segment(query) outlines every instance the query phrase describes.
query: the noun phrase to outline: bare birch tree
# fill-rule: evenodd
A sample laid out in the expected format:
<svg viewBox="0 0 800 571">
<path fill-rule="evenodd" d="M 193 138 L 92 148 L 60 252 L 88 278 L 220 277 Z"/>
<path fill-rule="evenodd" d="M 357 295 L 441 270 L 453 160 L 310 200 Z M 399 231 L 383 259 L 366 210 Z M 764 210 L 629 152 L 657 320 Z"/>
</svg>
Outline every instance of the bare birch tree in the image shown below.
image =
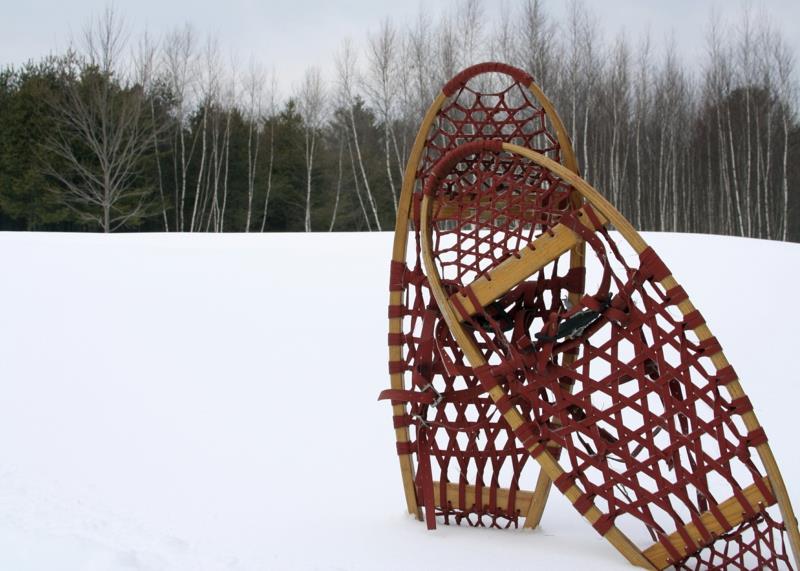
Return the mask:
<svg viewBox="0 0 800 571">
<path fill-rule="evenodd" d="M 644 211 L 643 205 L 644 195 L 643 191 L 645 171 L 642 164 L 646 159 L 645 155 L 647 146 L 647 121 L 650 114 L 651 95 L 650 52 L 650 36 L 648 30 L 642 39 L 639 49 L 634 91 L 634 156 L 635 169 L 633 175 L 635 183 L 633 192 L 634 214 L 634 222 L 638 227 L 642 227 L 644 223 L 643 215 Z"/>
<path fill-rule="evenodd" d="M 248 126 L 247 149 L 247 204 L 245 228 L 245 233 L 250 231 L 255 190 L 261 132 L 263 128 L 263 95 L 265 79 L 264 70 L 251 60 L 248 74 L 245 78 L 244 91 L 244 116 Z"/>
<path fill-rule="evenodd" d="M 265 232 L 270 196 L 272 188 L 272 184 L 274 161 L 275 137 L 275 125 L 277 110 L 277 102 L 278 92 L 277 79 L 274 70 L 271 73 L 268 91 L 266 96 L 268 113 L 268 126 L 267 131 L 269 139 L 267 175 L 267 179 L 260 231 Z"/>
<path fill-rule="evenodd" d="M 310 68 L 306 72 L 297 94 L 298 108 L 303 121 L 305 152 L 306 178 L 305 222 L 305 232 L 312 232 L 311 219 L 311 204 L 313 169 L 318 132 L 322 124 L 325 104 L 325 99 L 323 83 L 321 73 L 318 68 Z"/>
<path fill-rule="evenodd" d="M 782 131 L 782 141 L 780 163 L 780 184 L 782 199 L 782 204 L 779 217 L 780 225 L 780 233 L 776 235 L 783 240 L 788 240 L 789 224 L 789 138 L 791 126 L 797 124 L 797 86 L 795 79 L 794 57 L 785 42 L 776 38 L 771 49 L 773 59 L 777 85 L 777 92 L 781 100 L 785 102 L 779 110 L 780 120 Z"/>
<path fill-rule="evenodd" d="M 147 106 L 141 86 L 130 81 L 120 69 L 120 61 L 125 45 L 125 30 L 122 20 L 110 6 L 85 29 L 83 41 L 86 58 L 80 68 L 80 76 L 72 80 L 61 98 L 53 106 L 56 129 L 45 144 L 63 163 L 64 169 L 50 164 L 45 166 L 46 173 L 57 183 L 54 188 L 58 198 L 84 220 L 95 222 L 106 233 L 115 231 L 134 218 L 145 215 L 150 199 L 150 189 L 141 186 L 142 160 L 153 141 L 153 125 L 147 118 Z"/>
<path fill-rule="evenodd" d="M 522 5 L 521 13 L 518 17 L 514 35 L 514 44 L 516 48 L 511 52 L 513 59 L 517 65 L 531 73 L 543 90 L 551 89 L 554 77 L 558 75 L 559 66 L 555 57 L 556 51 L 560 51 L 562 47 L 554 41 L 558 36 L 555 29 L 556 25 L 547 15 L 543 8 L 541 0 L 526 0 Z"/>
<path fill-rule="evenodd" d="M 460 34 L 457 28 L 454 16 L 449 12 L 445 12 L 440 19 L 438 28 L 436 31 L 435 42 L 436 65 L 435 70 L 436 84 L 441 85 L 456 74 L 462 66 L 460 44 Z M 431 58 L 430 53 L 425 56 Z"/>
<path fill-rule="evenodd" d="M 329 232 L 332 232 L 334 228 L 338 211 L 342 187 L 343 175 L 343 158 L 344 142 L 343 137 L 339 136 L 339 146 L 337 166 L 337 177 L 336 190 L 333 209 L 329 228 Z"/>
<path fill-rule="evenodd" d="M 230 150 L 232 134 L 232 123 L 234 112 L 238 109 L 237 104 L 239 98 L 236 62 L 233 57 L 227 76 L 223 78 L 220 98 L 214 107 L 212 137 L 212 149 L 211 160 L 213 181 L 211 192 L 210 209 L 206 209 L 207 200 L 204 200 L 201 219 L 206 219 L 206 231 L 212 230 L 218 232 L 224 231 L 225 217 L 229 192 L 230 158 Z"/>
<path fill-rule="evenodd" d="M 358 82 L 356 53 L 349 39 L 345 39 L 336 60 L 338 83 L 338 91 L 340 104 L 346 111 L 349 124 L 352 145 L 355 155 L 367 198 L 372 211 L 377 229 L 381 232 L 381 226 L 376 203 L 370 187 L 360 146 L 355 115 L 356 100 L 355 87 Z"/>
<path fill-rule="evenodd" d="M 185 231 L 185 203 L 188 186 L 189 167 L 191 151 L 187 148 L 186 135 L 189 115 L 193 104 L 191 97 L 193 91 L 197 56 L 195 35 L 190 25 L 169 33 L 166 38 L 163 52 L 166 84 L 174 100 L 174 153 L 175 203 L 175 226 L 178 231 Z"/>
<path fill-rule="evenodd" d="M 433 100 L 436 90 L 440 87 L 434 74 L 435 64 L 433 55 L 435 47 L 430 16 L 424 10 L 424 5 L 422 5 L 413 26 L 409 29 L 404 46 L 404 59 L 412 71 L 409 83 L 414 87 L 406 92 L 405 107 L 406 113 L 415 116 L 422 116 L 429 102 Z"/>
<path fill-rule="evenodd" d="M 460 54 L 461 66 L 465 67 L 479 63 L 487 56 L 489 51 L 484 41 L 484 23 L 487 19 L 482 0 L 461 0 L 458 6 L 456 22 L 457 33 L 461 40 L 460 45 Z"/>
<path fill-rule="evenodd" d="M 202 118 L 201 125 L 195 136 L 200 138 L 200 153 L 198 171 L 196 178 L 191 217 L 188 230 L 192 232 L 200 230 L 202 213 L 201 205 L 206 196 L 210 186 L 208 182 L 213 171 L 209 168 L 209 142 L 212 135 L 209 131 L 214 126 L 209 124 L 213 119 L 212 115 L 218 102 L 221 89 L 221 75 L 222 71 L 219 44 L 217 38 L 209 37 L 206 42 L 202 64 L 199 68 L 200 72 L 200 79 L 198 87 Z"/>
<path fill-rule="evenodd" d="M 383 131 L 385 163 L 388 183 L 391 191 L 395 214 L 397 210 L 397 192 L 392 169 L 392 152 L 390 148 L 390 143 L 393 136 L 393 126 L 396 88 L 395 84 L 397 60 L 397 34 L 389 19 L 382 23 L 378 33 L 369 37 L 368 44 L 368 71 L 365 83 L 367 93 L 373 105 L 377 110 L 381 119 Z"/>
<path fill-rule="evenodd" d="M 136 72 L 136 81 L 142 88 L 148 102 L 152 132 L 152 148 L 154 156 L 162 217 L 165 232 L 169 232 L 169 224 L 166 199 L 164 188 L 164 178 L 159 147 L 158 132 L 164 129 L 158 125 L 159 119 L 157 119 L 155 105 L 157 97 L 155 92 L 154 85 L 159 75 L 157 55 L 158 45 L 151 40 L 149 33 L 145 32 L 140 41 L 135 59 Z"/>
</svg>

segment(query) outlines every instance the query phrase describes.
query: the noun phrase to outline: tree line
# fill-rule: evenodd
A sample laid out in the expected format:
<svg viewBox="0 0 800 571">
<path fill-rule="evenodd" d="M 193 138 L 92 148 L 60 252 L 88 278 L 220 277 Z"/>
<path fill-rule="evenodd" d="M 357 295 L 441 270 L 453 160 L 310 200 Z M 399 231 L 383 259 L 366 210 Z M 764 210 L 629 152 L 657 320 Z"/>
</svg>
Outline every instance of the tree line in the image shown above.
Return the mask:
<svg viewBox="0 0 800 571">
<path fill-rule="evenodd" d="M 460 0 L 457 9 L 437 16 L 421 11 L 411 23 L 400 26 L 386 20 L 368 34 L 362 50 L 344 40 L 327 75 L 320 68 L 308 68 L 299 83 L 283 94 L 278 78 L 254 61 L 244 66 L 228 62 L 218 41 L 200 36 L 188 25 L 155 39 L 144 33 L 132 40 L 120 15 L 110 8 L 86 27 L 81 40 L 65 53 L 0 70 L 0 230 L 246 232 L 387 230 L 393 227 L 404 164 L 422 115 L 445 81 L 465 66 L 493 58 L 529 71 L 553 101 L 570 133 L 584 175 L 641 229 L 701 232 L 800 241 L 800 128 L 794 55 L 777 29 L 751 7 L 744 7 L 733 23 L 711 15 L 706 26 L 706 54 L 702 62 L 683 62 L 673 40 L 656 47 L 649 36 L 605 38 L 584 2 L 571 0 L 563 18 L 553 18 L 541 0 L 497 4 L 474 0 Z"/>
</svg>

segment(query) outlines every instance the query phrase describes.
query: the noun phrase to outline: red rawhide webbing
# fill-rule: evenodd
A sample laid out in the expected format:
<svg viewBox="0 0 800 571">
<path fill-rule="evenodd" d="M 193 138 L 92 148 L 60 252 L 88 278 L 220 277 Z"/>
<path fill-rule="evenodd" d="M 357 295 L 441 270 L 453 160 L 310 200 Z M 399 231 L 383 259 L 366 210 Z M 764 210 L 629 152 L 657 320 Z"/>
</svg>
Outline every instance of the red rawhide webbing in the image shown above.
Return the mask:
<svg viewBox="0 0 800 571">
<path fill-rule="evenodd" d="M 571 308 L 551 300 L 510 336 L 490 306 L 462 316 L 489 364 L 476 370 L 484 391 L 500 385 L 507 396 L 496 402 L 499 410 L 519 409 L 525 421 L 516 433 L 517 439 L 530 446 L 558 445 L 562 450 L 559 461 L 566 473 L 554 483 L 562 491 L 575 484 L 583 493 L 574 506 L 582 514 L 595 505 L 604 515 L 593 526 L 602 535 L 614 525 L 631 535 L 662 543 L 675 569 L 792 569 L 785 530 L 754 447 L 767 442 L 763 429 L 747 430 L 740 416 L 753 408 L 746 397 L 731 399 L 725 386 L 737 377 L 730 366 L 717 371 L 709 359 L 722 350 L 714 337 L 700 341 L 692 330 L 705 322 L 697 310 L 683 317 L 677 306 L 687 295 L 679 285 L 667 291 L 659 282 L 671 274 L 662 260 L 649 247 L 638 256 L 623 240 L 600 225 L 593 231 L 552 209 L 567 198 L 572 188 L 556 175 L 524 157 L 475 144 L 447 155 L 425 188 L 434 199 L 432 228 L 433 254 L 443 280 L 451 290 L 470 295 L 470 284 L 522 249 L 561 219 L 585 240 L 592 254 L 588 258 L 596 273 L 592 292 Z M 559 258 L 534 274 L 536 280 L 559 280 Z M 718 506 L 732 498 L 739 503 L 738 522 L 729 522 Z M 724 533 L 712 533 L 703 523 L 702 514 L 709 514 Z M 753 507 L 744 490 L 755 488 L 764 500 Z M 517 295 L 531 286 L 522 281 L 505 296 Z M 676 533 L 684 547 L 678 550 L 668 538 Z M 570 352 L 575 360 L 566 366 L 560 356 Z M 688 525 L 695 525 L 701 540 L 686 531 Z"/>
<path fill-rule="evenodd" d="M 426 138 L 425 149 L 416 173 L 417 185 L 411 211 L 413 241 L 406 263 L 395 261 L 391 265 L 390 291 L 404 291 L 403 303 L 389 307 L 389 316 L 403 319 L 403 333 L 390 335 L 389 346 L 401 346 L 404 359 L 389 363 L 390 373 L 402 373 L 406 380 L 403 391 L 385 391 L 381 397 L 407 405 L 404 414 L 395 417 L 395 426 L 409 426 L 412 442 L 398 447 L 399 454 L 414 454 L 417 460 L 416 485 L 418 502 L 424 507 L 428 527 L 434 527 L 438 515 L 444 523 L 497 527 L 518 526 L 521 517 L 516 505 L 522 477 L 528 470 L 529 487 L 534 484 L 537 467 L 481 387 L 433 302 L 420 258 L 419 203 L 422 188 L 437 160 L 453 147 L 476 139 L 494 149 L 502 140 L 538 150 L 556 161 L 560 160 L 560 147 L 542 108 L 529 91 L 531 76 L 515 68 L 494 63 L 471 67 L 454 78 L 442 89 L 447 98 Z M 505 296 L 491 306 L 492 318 L 502 322 L 512 336 L 521 336 L 528 322 L 536 316 L 553 310 L 553 303 L 569 291 L 582 292 L 584 274 L 575 270 L 569 276 L 540 280 Z M 569 201 L 544 207 L 543 216 L 554 218 L 570 208 Z M 457 487 L 457 498 L 434 505 L 434 496 L 449 498 L 448 485 Z M 501 75 L 499 88 L 483 88 L 491 78 L 486 73 Z M 503 498 L 497 493 L 500 488 L 509 491 Z"/>
<path fill-rule="evenodd" d="M 533 78 L 525 72 L 519 69 L 509 65 L 497 62 L 487 62 L 472 66 L 463 70 L 444 85 L 442 91 L 445 95 L 450 96 L 454 94 L 459 88 L 465 87 L 470 80 L 480 75 L 488 73 L 499 73 L 507 75 L 515 80 L 516 83 L 526 87 L 533 83 Z"/>
</svg>

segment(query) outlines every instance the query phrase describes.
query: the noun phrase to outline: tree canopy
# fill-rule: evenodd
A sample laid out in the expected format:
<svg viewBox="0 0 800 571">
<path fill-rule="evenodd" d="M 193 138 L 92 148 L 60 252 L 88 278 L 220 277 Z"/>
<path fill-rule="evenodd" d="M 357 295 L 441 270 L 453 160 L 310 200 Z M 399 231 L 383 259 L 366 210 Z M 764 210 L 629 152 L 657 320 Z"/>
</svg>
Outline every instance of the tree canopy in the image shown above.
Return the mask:
<svg viewBox="0 0 800 571">
<path fill-rule="evenodd" d="M 246 69 L 223 63 L 222 49 L 213 39 L 203 42 L 188 25 L 154 41 L 143 34 L 135 44 L 112 9 L 87 27 L 83 43 L 63 55 L 0 70 L 0 229 L 83 231 L 362 231 L 392 228 L 404 164 L 423 112 L 450 74 L 466 66 L 492 58 L 530 71 L 556 105 L 573 139 L 583 174 L 641 229 L 717 233 L 800 241 L 800 131 L 796 75 L 792 54 L 777 31 L 745 8 L 740 25 L 728 28 L 712 20 L 707 37 L 708 57 L 700 64 L 681 61 L 672 43 L 655 51 L 647 34 L 634 44 L 623 35 L 609 40 L 596 28 L 585 4 L 573 0 L 563 22 L 552 18 L 539 0 L 497 6 L 476 0 L 462 0 L 457 10 L 399 27 L 386 20 L 369 35 L 362 54 L 346 41 L 334 58 L 330 77 L 310 68 L 303 83 L 281 97 L 277 80 L 255 62 Z M 482 25 L 489 14 L 497 26 Z"/>
</svg>

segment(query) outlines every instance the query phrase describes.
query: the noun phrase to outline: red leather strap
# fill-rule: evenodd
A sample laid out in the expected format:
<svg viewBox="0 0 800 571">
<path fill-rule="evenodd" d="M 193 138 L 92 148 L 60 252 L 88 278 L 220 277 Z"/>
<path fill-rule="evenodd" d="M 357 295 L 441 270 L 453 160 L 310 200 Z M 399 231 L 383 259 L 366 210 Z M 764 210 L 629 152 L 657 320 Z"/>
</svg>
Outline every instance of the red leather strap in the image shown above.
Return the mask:
<svg viewBox="0 0 800 571">
<path fill-rule="evenodd" d="M 409 455 L 416 452 L 416 448 L 415 443 L 408 441 L 404 442 L 396 442 L 397 455 Z"/>
<path fill-rule="evenodd" d="M 668 561 L 671 563 L 676 563 L 682 560 L 684 556 L 679 552 L 676 549 L 668 539 L 667 536 L 663 536 L 658 540 L 665 549 L 669 555 Z"/>
<path fill-rule="evenodd" d="M 392 261 L 390 267 L 390 291 L 403 291 L 405 287 L 405 279 L 404 281 L 405 273 L 407 268 L 405 262 Z"/>
<path fill-rule="evenodd" d="M 389 374 L 395 374 L 402 373 L 406 371 L 407 367 L 406 363 L 403 361 L 389 361 L 388 364 Z"/>
<path fill-rule="evenodd" d="M 472 78 L 482 74 L 494 72 L 501 73 L 508 75 L 521 84 L 527 87 L 534 81 L 532 77 L 524 71 L 509 65 L 497 62 L 485 62 L 466 68 L 451 79 L 443 86 L 442 91 L 448 97 L 452 95 Z"/>
<path fill-rule="evenodd" d="M 747 442 L 749 447 L 755 447 L 767 443 L 768 439 L 764 430 L 761 426 L 748 433 L 747 438 Z"/>
<path fill-rule="evenodd" d="M 380 392 L 378 400 L 390 400 L 394 403 L 402 403 L 433 404 L 437 396 L 431 391 L 420 391 L 400 389 L 386 389 Z"/>
<path fill-rule="evenodd" d="M 722 348 L 719 342 L 716 338 L 712 336 L 702 341 L 698 345 L 701 350 L 705 356 L 712 356 L 722 351 Z"/>
<path fill-rule="evenodd" d="M 640 255 L 640 270 L 645 277 L 649 277 L 656 281 L 660 281 L 672 274 L 664 263 L 651 247 L 647 247 Z"/>
<path fill-rule="evenodd" d="M 567 490 L 574 485 L 575 480 L 574 476 L 569 473 L 564 472 L 557 478 L 553 482 L 557 489 L 559 489 L 562 493 L 566 493 Z"/>
<path fill-rule="evenodd" d="M 600 516 L 597 521 L 593 525 L 594 529 L 603 537 L 613 526 L 614 522 L 614 518 L 607 514 L 603 514 L 605 515 Z"/>
<path fill-rule="evenodd" d="M 405 340 L 405 336 L 401 333 L 388 333 L 388 344 L 391 348 L 391 346 L 399 346 L 403 344 Z"/>
<path fill-rule="evenodd" d="M 574 503 L 574 506 L 581 515 L 585 515 L 594 505 L 593 498 L 586 494 L 582 494 Z"/>
<path fill-rule="evenodd" d="M 731 405 L 734 412 L 740 415 L 753 410 L 752 404 L 749 398 L 745 395 L 736 399 L 732 400 Z"/>
<path fill-rule="evenodd" d="M 688 329 L 693 330 L 702 325 L 706 323 L 702 315 L 698 310 L 694 310 L 684 316 L 684 323 Z"/>
<path fill-rule="evenodd" d="M 716 377 L 716 382 L 720 385 L 726 385 L 738 379 L 738 376 L 734 369 L 730 364 L 717 372 Z"/>
<path fill-rule="evenodd" d="M 688 299 L 688 295 L 682 286 L 677 285 L 667 291 L 666 295 L 670 303 L 676 305 Z"/>
</svg>

